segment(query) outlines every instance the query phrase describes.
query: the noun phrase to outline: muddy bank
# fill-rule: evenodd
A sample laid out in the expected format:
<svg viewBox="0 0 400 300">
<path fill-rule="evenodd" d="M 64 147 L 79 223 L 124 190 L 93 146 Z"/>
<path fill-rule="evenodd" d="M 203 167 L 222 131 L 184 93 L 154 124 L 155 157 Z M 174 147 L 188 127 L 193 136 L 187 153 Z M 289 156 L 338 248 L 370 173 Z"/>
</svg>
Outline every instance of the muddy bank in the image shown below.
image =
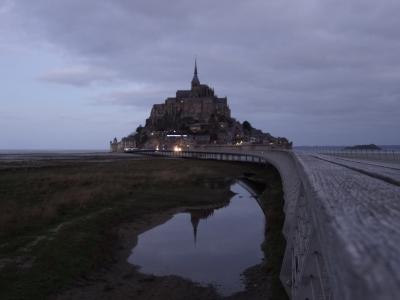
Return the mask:
<svg viewBox="0 0 400 300">
<path fill-rule="evenodd" d="M 71 287 L 62 293 L 57 295 L 53 295 L 52 299 L 166 299 L 271 299 L 272 294 L 271 279 L 269 275 L 262 264 L 257 265 L 250 268 L 243 273 L 246 286 L 246 290 L 227 297 L 221 297 L 213 286 L 206 287 L 177 276 L 156 276 L 144 274 L 127 262 L 127 258 L 137 243 L 137 237 L 142 233 L 168 221 L 177 213 L 185 212 L 189 209 L 204 209 L 204 206 L 196 207 L 191 206 L 173 209 L 163 213 L 154 213 L 141 220 L 134 223 L 122 225 L 118 230 L 118 242 L 113 252 L 113 263 L 106 267 L 83 278 L 78 281 Z M 207 206 L 210 208 L 219 208 L 220 204 L 215 206 Z"/>
<path fill-rule="evenodd" d="M 217 205 L 183 207 L 172 209 L 163 213 L 154 213 L 146 217 L 142 221 L 123 225 L 118 230 L 118 246 L 114 251 L 115 261 L 109 268 L 91 275 L 90 279 L 54 298 L 59 299 L 127 299 L 131 297 L 135 299 L 229 299 L 233 300 L 246 299 L 287 299 L 278 279 L 281 257 L 273 258 L 269 251 L 279 255 L 280 246 L 277 237 L 277 233 L 271 232 L 274 226 L 265 229 L 266 238 L 262 246 L 265 253 L 265 258 L 270 260 L 251 267 L 243 272 L 243 280 L 247 289 L 226 297 L 222 297 L 213 286 L 206 287 L 177 276 L 157 276 L 143 274 L 140 270 L 134 269 L 132 265 L 127 262 L 127 258 L 137 243 L 137 237 L 142 233 L 160 225 L 171 219 L 175 214 L 204 208 L 216 209 L 220 208 L 226 204 L 215 204 Z M 245 175 L 240 178 L 258 188 L 257 193 L 264 193 L 262 197 L 265 202 L 272 202 L 275 190 L 269 185 L 269 191 L 264 191 L 267 186 Z M 265 207 L 267 212 L 274 213 L 271 209 L 275 204 L 267 203 Z"/>
<path fill-rule="evenodd" d="M 173 208 L 166 212 L 155 213 L 145 216 L 136 222 L 121 225 L 118 229 L 118 237 L 116 246 L 113 250 L 113 263 L 91 274 L 77 282 L 76 285 L 57 295 L 53 295 L 52 299 L 162 299 L 220 299 L 213 288 L 205 288 L 176 276 L 155 276 L 143 274 L 126 261 L 132 250 L 137 244 L 137 237 L 142 233 L 168 221 L 177 213 L 186 211 L 188 207 Z"/>
</svg>

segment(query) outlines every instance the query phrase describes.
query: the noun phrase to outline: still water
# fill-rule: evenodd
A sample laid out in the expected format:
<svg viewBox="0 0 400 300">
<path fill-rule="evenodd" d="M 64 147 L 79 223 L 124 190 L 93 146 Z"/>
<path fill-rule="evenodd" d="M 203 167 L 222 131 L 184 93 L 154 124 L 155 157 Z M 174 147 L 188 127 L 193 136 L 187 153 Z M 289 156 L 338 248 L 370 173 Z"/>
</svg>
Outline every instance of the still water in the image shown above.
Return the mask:
<svg viewBox="0 0 400 300">
<path fill-rule="evenodd" d="M 167 222 L 142 234 L 138 238 L 138 243 L 128 259 L 129 263 L 140 266 L 140 272 L 157 275 L 176 275 L 204 285 L 213 284 L 222 295 L 229 295 L 244 290 L 241 274 L 248 268 L 261 262 L 263 256 L 261 245 L 264 239 L 265 217 L 255 198 L 247 191 L 243 182 L 237 182 L 230 187 L 235 194 L 231 199 L 229 205 L 219 209 L 202 209 L 190 210 L 184 213 L 179 213 Z"/>
</svg>

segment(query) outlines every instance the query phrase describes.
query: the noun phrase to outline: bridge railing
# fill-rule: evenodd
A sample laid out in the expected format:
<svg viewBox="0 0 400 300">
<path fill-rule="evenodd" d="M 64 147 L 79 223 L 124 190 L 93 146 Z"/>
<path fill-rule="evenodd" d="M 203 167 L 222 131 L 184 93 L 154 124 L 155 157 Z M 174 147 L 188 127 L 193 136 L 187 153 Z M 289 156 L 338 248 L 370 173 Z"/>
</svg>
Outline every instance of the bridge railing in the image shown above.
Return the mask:
<svg viewBox="0 0 400 300">
<path fill-rule="evenodd" d="M 359 159 L 365 160 L 376 161 L 389 162 L 400 163 L 400 150 L 379 150 L 357 149 L 339 149 L 336 147 L 316 147 L 307 150 L 307 152 L 322 154 L 329 155 L 346 158 Z"/>
<path fill-rule="evenodd" d="M 254 154 L 244 153 L 240 153 L 233 151 L 224 151 L 226 152 L 218 151 L 207 151 L 203 150 L 193 151 L 184 151 L 162 150 L 147 150 L 137 150 L 133 153 L 141 153 L 150 155 L 155 156 L 161 156 L 175 158 L 186 158 L 214 160 L 235 161 L 257 163 L 265 163 L 268 161 L 260 155 Z M 133 152 L 132 150 L 128 152 Z"/>
</svg>

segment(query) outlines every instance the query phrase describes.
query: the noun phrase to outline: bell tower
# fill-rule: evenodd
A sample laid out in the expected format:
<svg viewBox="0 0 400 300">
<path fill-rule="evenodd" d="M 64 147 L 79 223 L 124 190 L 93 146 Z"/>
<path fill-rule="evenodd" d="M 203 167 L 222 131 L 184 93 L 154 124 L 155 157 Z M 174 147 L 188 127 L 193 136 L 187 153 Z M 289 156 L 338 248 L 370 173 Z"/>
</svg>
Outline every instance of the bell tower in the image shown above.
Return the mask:
<svg viewBox="0 0 400 300">
<path fill-rule="evenodd" d="M 193 88 L 200 85 L 200 82 L 198 78 L 197 67 L 197 60 L 195 60 L 195 62 L 194 75 L 192 80 L 191 83 L 192 88 Z"/>
</svg>

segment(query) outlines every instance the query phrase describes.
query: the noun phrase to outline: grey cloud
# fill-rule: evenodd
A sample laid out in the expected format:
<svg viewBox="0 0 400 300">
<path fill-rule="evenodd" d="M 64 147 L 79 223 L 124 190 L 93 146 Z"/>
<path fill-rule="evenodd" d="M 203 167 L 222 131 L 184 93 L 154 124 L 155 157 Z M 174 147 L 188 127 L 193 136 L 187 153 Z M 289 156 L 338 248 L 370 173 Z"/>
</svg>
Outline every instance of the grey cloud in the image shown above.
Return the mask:
<svg viewBox="0 0 400 300">
<path fill-rule="evenodd" d="M 50 82 L 60 84 L 65 84 L 75 86 L 87 86 L 96 83 L 107 83 L 112 82 L 118 80 L 117 73 L 112 71 L 98 68 L 94 68 L 82 66 L 77 66 L 79 67 L 74 67 L 55 70 L 50 71 L 47 73 L 40 76 L 39 79 Z"/>
<path fill-rule="evenodd" d="M 397 14 L 400 9 L 400 2 L 396 0 L 324 0 L 275 1 L 255 0 L 188 1 L 184 0 L 167 1 L 157 0 L 142 1 L 122 0 L 115 1 L 97 0 L 46 0 L 28 1 L 16 0 L 13 12 L 20 16 L 22 24 L 50 43 L 94 69 L 98 68 L 115 73 L 122 80 L 136 82 L 147 82 L 152 86 L 162 86 L 161 90 L 129 91 L 100 96 L 100 102 L 145 107 L 150 103 L 161 102 L 179 88 L 185 88 L 189 84 L 194 56 L 198 55 L 200 80 L 214 86 L 218 94 L 228 96 L 235 116 L 242 120 L 256 118 L 261 127 L 271 126 L 267 118 L 281 117 L 273 127 L 284 134 L 292 132 L 285 126 L 296 119 L 298 128 L 304 127 L 303 136 L 288 137 L 295 140 L 306 141 L 306 136 L 310 129 L 306 125 L 325 117 L 327 127 L 334 130 L 339 119 L 350 123 L 353 115 L 361 125 L 369 123 L 380 126 L 382 117 L 392 128 L 399 125 L 393 111 L 400 111 L 400 55 L 400 19 Z M 114 80 L 112 76 L 91 72 L 72 74 L 48 74 L 44 77 L 48 80 L 81 86 L 99 82 Z M 398 137 L 386 135 L 388 141 L 400 143 Z M 386 128 L 382 127 L 382 135 L 386 134 Z M 263 123 L 260 111 L 266 119 Z"/>
<path fill-rule="evenodd" d="M 147 85 L 139 85 L 135 88 L 120 90 L 116 90 L 93 97 L 94 104 L 107 105 L 129 106 L 143 109 L 145 108 L 150 109 L 153 103 L 162 102 L 168 90 L 160 87 L 151 86 Z"/>
</svg>

